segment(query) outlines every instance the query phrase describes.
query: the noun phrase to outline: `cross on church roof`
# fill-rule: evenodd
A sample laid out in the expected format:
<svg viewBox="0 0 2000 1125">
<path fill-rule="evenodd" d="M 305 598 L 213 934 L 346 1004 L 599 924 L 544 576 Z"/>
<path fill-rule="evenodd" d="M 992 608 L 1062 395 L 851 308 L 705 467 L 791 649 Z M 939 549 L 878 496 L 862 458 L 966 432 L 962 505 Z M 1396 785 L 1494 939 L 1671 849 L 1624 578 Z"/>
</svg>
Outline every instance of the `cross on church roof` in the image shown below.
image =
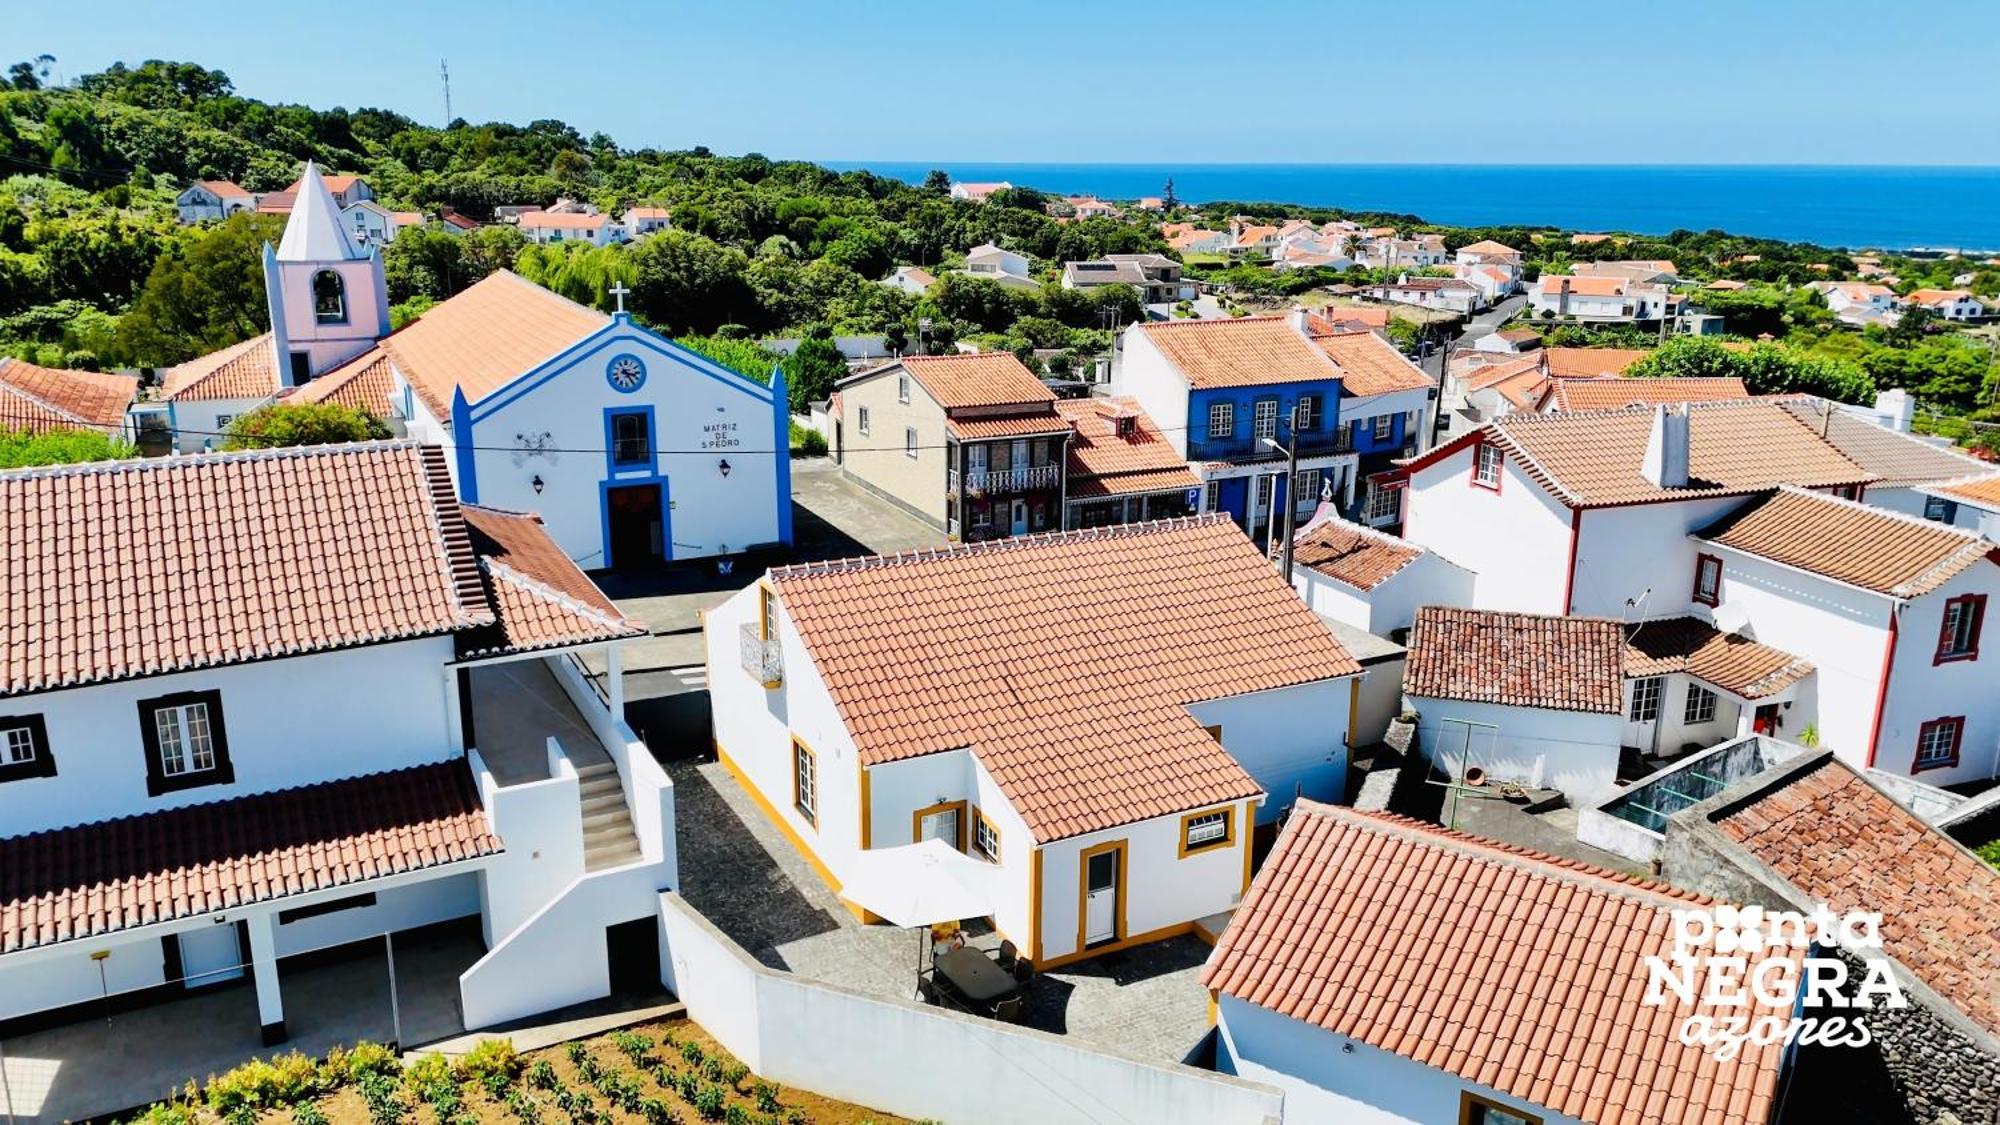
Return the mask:
<svg viewBox="0 0 2000 1125">
<path fill-rule="evenodd" d="M 625 313 L 625 297 L 630 291 L 621 281 L 616 283 L 607 291 L 615 297 L 617 306 L 616 312 L 621 315 Z"/>
</svg>

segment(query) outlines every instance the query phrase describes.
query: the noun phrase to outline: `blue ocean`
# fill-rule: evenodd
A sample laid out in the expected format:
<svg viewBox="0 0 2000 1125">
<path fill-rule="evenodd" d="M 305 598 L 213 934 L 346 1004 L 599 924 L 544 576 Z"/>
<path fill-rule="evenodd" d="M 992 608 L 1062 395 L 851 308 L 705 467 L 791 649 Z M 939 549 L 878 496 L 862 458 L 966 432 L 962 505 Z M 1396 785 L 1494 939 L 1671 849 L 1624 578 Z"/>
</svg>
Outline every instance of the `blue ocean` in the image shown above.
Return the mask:
<svg viewBox="0 0 2000 1125">
<path fill-rule="evenodd" d="M 955 163 L 825 161 L 836 169 L 863 168 L 916 183 L 939 166 L 961 181 L 1004 181 L 1045 191 L 1128 199 L 1159 194 L 1170 175 L 1178 197 L 1188 201 L 1265 201 L 1414 214 L 1427 221 L 1452 225 L 1512 224 L 1549 225 L 1575 230 L 1650 233 L 1706 229 L 1856 249 L 1958 248 L 2000 250 L 2000 167 L 1351 165 Z"/>
</svg>

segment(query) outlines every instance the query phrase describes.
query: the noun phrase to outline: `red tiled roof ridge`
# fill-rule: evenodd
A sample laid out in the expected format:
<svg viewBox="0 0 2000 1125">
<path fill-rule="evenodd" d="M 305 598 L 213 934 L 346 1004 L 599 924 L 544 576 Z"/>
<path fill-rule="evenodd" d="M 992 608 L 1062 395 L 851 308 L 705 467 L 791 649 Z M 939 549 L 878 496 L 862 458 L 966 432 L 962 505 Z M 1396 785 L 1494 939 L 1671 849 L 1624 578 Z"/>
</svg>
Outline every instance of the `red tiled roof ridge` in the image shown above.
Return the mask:
<svg viewBox="0 0 2000 1125">
<path fill-rule="evenodd" d="M 162 373 L 162 398 L 169 400 L 186 396 L 189 392 L 221 374 L 237 360 L 259 346 L 270 345 L 273 334 L 268 330 L 258 335 L 166 369 Z M 183 385 L 169 389 L 174 373 L 184 367 L 205 362 L 213 362 L 208 369 Z"/>
<path fill-rule="evenodd" d="M 465 623 L 469 625 L 487 625 L 497 620 L 497 612 L 487 597 L 479 575 L 478 561 L 441 446 L 417 444 L 431 493 L 430 519 L 444 549 L 445 578 L 452 586 Z M 348 448 L 364 447 L 369 443 L 346 443 Z"/>
<path fill-rule="evenodd" d="M 0 392 L 12 395 L 80 426 L 88 426 L 92 424 L 74 413 L 7 381 L 0 376 Z M 11 357 L 0 357 L 0 373 L 4 371 Z"/>
<path fill-rule="evenodd" d="M 1210 328 L 1227 325 L 1285 320 L 1284 314 L 1258 314 L 1240 317 L 1222 318 L 1191 318 L 1175 320 L 1148 322 L 1140 325 L 1141 330 L 1149 332 L 1177 329 L 1187 329 Z"/>
<path fill-rule="evenodd" d="M 1956 550 L 1939 558 L 1924 571 L 1896 587 L 1896 591 L 1925 590 L 1965 568 L 1980 557 L 2000 551 L 2000 547 L 1976 531 L 1783 483 L 1776 492 L 1795 496 L 1810 502 L 1843 509 L 1859 516 L 1888 520 L 1916 530 L 1947 535 L 1962 540 L 1962 545 Z"/>
<path fill-rule="evenodd" d="M 405 438 L 238 450 L 208 450 L 168 457 L 135 457 L 97 461 L 40 465 L 0 470 L 0 479 L 18 479 L 147 471 L 168 471 L 228 460 L 284 459 L 334 455 L 360 449 L 370 451 L 427 448 L 420 440 Z"/>
<path fill-rule="evenodd" d="M 603 625 L 606 629 L 631 631 L 634 635 L 645 630 L 630 619 L 606 613 L 527 573 L 491 557 L 478 559 L 478 565 L 497 581 L 505 581 L 560 605 L 566 609 Z"/>
<path fill-rule="evenodd" d="M 1225 522 L 1228 516 L 1220 513 L 1204 514 L 1083 529 L 1060 530 L 1008 538 L 900 551 L 895 553 L 822 560 L 771 568 L 767 575 L 772 582 L 851 573 L 981 554 L 1024 550 L 1070 543 L 1118 538 Z"/>
<path fill-rule="evenodd" d="M 1330 813 L 1366 821 L 1402 836 L 1430 839 L 1467 855 L 1518 868 L 1532 868 L 1569 883 L 1596 886 L 1633 897 L 1649 896 L 1660 901 L 1648 903 L 1668 910 L 1687 905 L 1710 905 L 1723 900 L 1640 874 L 1633 874 L 1440 825 L 1393 812 L 1355 808 L 1299 798 L 1293 812 L 1324 816 Z"/>
</svg>

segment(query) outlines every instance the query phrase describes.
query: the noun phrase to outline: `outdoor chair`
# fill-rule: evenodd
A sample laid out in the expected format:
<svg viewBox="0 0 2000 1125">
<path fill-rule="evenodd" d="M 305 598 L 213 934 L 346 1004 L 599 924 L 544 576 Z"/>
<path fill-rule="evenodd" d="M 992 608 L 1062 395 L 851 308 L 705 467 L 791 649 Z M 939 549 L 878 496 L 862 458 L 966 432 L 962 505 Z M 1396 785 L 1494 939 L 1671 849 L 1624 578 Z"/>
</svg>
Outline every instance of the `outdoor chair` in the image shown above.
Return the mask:
<svg viewBox="0 0 2000 1125">
<path fill-rule="evenodd" d="M 1016 1023 L 1020 1022 L 1023 1004 L 1022 998 L 1017 995 L 1004 998 L 996 1003 L 993 1014 L 995 1019 L 1004 1022 Z"/>
<path fill-rule="evenodd" d="M 1015 962 L 1012 969 L 1015 980 L 1022 988 L 1026 988 L 1031 982 L 1035 974 L 1034 966 L 1026 958 L 1018 958 Z"/>
<path fill-rule="evenodd" d="M 1017 948 L 1012 941 L 1003 939 L 999 946 L 996 962 L 1003 969 L 1012 970 L 1017 962 Z"/>
</svg>

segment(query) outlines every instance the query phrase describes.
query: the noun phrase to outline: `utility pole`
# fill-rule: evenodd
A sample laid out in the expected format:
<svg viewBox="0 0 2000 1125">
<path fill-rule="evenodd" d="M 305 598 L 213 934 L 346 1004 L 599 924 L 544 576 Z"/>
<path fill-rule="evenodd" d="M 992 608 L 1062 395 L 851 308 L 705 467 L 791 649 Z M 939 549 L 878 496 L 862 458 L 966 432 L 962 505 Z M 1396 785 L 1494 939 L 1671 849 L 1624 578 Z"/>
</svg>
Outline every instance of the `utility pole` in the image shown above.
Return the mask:
<svg viewBox="0 0 2000 1125">
<path fill-rule="evenodd" d="M 1284 574 L 1288 587 L 1293 583 L 1294 569 L 1294 529 L 1297 500 L 1295 493 L 1297 477 L 1299 420 L 1301 407 L 1295 403 L 1290 422 L 1290 440 L 1283 446 L 1273 438 L 1264 438 L 1266 444 L 1287 454 L 1287 468 L 1285 472 L 1282 503 L 1284 507 L 1282 555 Z M 1274 512 L 1271 518 L 1271 525 L 1274 529 L 1279 525 Z M 1278 489 L 1273 487 L 1273 503 L 1278 503 Z"/>
<path fill-rule="evenodd" d="M 440 77 L 442 81 L 445 116 L 444 126 L 448 129 L 454 119 L 452 109 L 447 60 L 440 58 Z"/>
</svg>

